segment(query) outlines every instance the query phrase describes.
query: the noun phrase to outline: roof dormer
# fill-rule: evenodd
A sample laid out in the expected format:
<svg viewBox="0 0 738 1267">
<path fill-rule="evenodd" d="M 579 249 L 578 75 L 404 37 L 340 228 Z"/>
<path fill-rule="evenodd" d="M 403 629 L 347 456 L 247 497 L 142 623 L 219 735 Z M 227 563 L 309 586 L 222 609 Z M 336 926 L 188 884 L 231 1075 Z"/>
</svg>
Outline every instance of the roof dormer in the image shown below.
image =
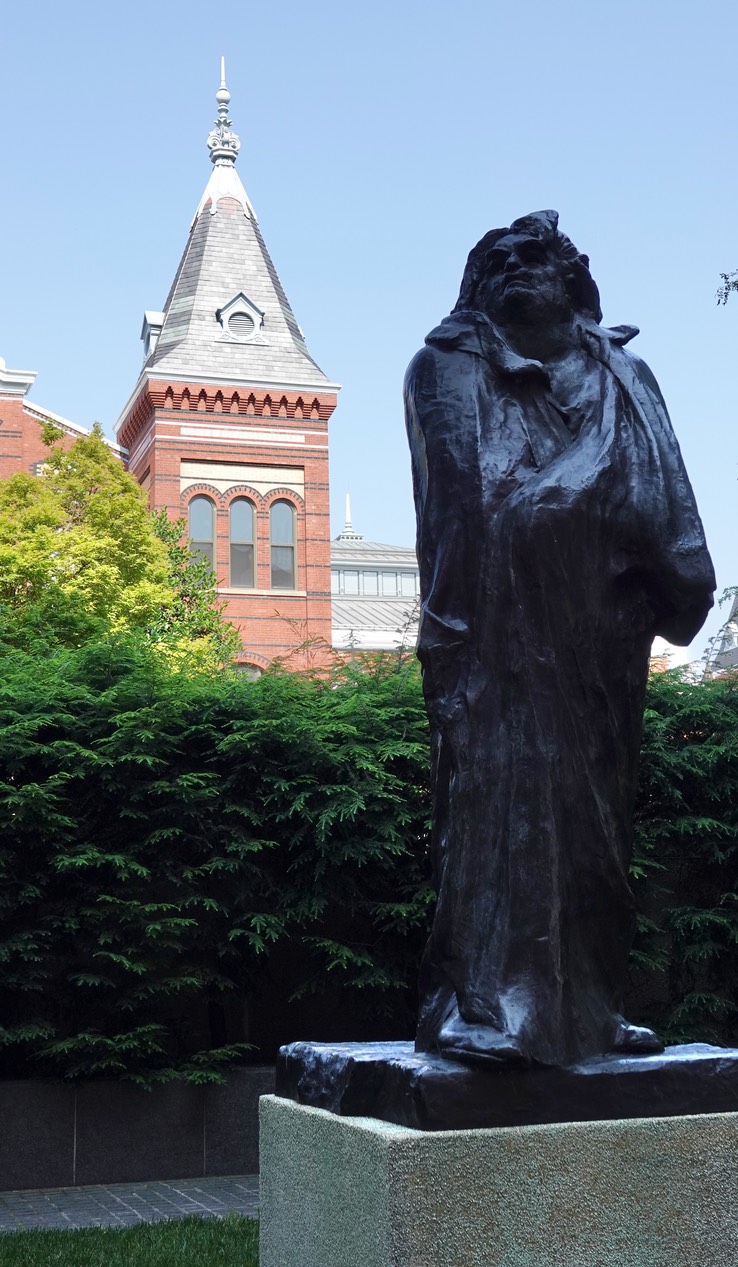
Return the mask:
<svg viewBox="0 0 738 1267">
<path fill-rule="evenodd" d="M 215 316 L 223 331 L 218 336 L 219 341 L 238 343 L 266 344 L 267 340 L 262 333 L 265 313 L 240 290 L 228 303 L 216 310 Z"/>
<path fill-rule="evenodd" d="M 140 337 L 144 344 L 144 361 L 148 360 L 149 356 L 155 351 L 165 318 L 165 313 L 146 310 L 144 315 L 141 333 Z"/>
</svg>

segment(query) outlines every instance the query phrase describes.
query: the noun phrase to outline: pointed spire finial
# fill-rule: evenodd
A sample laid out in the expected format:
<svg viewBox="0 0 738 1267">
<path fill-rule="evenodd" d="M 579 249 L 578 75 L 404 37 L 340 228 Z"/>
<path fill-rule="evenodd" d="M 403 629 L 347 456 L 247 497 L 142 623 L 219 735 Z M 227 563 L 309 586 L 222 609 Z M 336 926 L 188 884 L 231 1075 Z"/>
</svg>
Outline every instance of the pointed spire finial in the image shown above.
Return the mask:
<svg viewBox="0 0 738 1267">
<path fill-rule="evenodd" d="M 215 126 L 208 136 L 207 143 L 210 153 L 211 161 L 215 164 L 233 164 L 237 157 L 240 146 L 238 135 L 232 130 L 232 122 L 228 115 L 228 108 L 231 98 L 226 84 L 225 67 L 225 58 L 221 56 L 221 79 L 220 86 L 216 94 L 216 99 L 218 106 L 218 117 L 215 121 Z"/>
<path fill-rule="evenodd" d="M 353 529 L 352 522 L 350 496 L 347 492 L 346 497 L 345 525 L 342 531 L 335 540 L 340 541 L 352 541 L 356 542 L 364 540 L 363 534 L 357 532 Z"/>
</svg>

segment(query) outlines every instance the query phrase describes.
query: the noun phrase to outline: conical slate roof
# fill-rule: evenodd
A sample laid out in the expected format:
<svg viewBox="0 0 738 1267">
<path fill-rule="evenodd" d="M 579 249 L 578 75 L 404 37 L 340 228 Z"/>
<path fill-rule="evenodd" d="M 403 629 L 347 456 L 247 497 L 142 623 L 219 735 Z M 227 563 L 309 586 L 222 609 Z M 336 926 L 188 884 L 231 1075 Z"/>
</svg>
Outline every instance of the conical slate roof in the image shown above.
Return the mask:
<svg viewBox="0 0 738 1267">
<path fill-rule="evenodd" d="M 299 389 L 335 389 L 311 357 L 263 239 L 255 213 L 234 166 L 240 144 L 227 116 L 230 97 L 223 77 L 217 96 L 219 116 L 207 141 L 214 167 L 191 226 L 189 238 L 162 314 L 148 314 L 162 329 L 143 367 L 146 376 Z"/>
</svg>

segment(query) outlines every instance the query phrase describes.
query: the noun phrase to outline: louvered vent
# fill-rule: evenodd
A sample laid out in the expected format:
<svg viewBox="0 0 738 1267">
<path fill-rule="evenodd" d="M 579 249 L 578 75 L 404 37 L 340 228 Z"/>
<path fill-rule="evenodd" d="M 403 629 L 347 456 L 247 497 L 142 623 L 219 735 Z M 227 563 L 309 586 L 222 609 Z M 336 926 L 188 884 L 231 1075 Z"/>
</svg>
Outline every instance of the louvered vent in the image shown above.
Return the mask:
<svg viewBox="0 0 738 1267">
<path fill-rule="evenodd" d="M 236 312 L 229 318 L 228 325 L 229 332 L 233 337 L 243 340 L 248 338 L 254 332 L 254 322 L 250 316 L 244 312 Z"/>
</svg>

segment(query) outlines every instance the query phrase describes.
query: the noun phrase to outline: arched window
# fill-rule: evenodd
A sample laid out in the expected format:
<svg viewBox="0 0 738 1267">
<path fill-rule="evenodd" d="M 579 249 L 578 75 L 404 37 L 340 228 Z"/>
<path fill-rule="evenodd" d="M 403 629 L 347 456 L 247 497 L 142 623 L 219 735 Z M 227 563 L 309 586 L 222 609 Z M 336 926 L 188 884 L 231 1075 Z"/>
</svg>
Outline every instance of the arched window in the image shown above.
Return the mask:
<svg viewBox="0 0 738 1267">
<path fill-rule="evenodd" d="M 231 503 L 229 513 L 230 553 L 230 586 L 237 588 L 254 588 L 255 566 L 254 533 L 254 505 L 248 500 L 242 497 L 236 499 Z"/>
<path fill-rule="evenodd" d="M 295 511 L 293 506 L 285 501 L 278 501 L 272 504 L 270 511 L 271 573 L 271 586 L 275 589 L 292 589 L 296 588 L 295 575 Z"/>
<path fill-rule="evenodd" d="M 208 497 L 200 495 L 193 498 L 189 505 L 189 534 L 192 552 L 195 556 L 199 555 L 207 561 L 211 568 L 214 568 L 214 540 L 215 508 L 213 503 Z"/>
<path fill-rule="evenodd" d="M 254 681 L 258 680 L 263 674 L 263 668 L 250 663 L 237 661 L 233 664 L 233 668 L 249 680 Z"/>
</svg>

